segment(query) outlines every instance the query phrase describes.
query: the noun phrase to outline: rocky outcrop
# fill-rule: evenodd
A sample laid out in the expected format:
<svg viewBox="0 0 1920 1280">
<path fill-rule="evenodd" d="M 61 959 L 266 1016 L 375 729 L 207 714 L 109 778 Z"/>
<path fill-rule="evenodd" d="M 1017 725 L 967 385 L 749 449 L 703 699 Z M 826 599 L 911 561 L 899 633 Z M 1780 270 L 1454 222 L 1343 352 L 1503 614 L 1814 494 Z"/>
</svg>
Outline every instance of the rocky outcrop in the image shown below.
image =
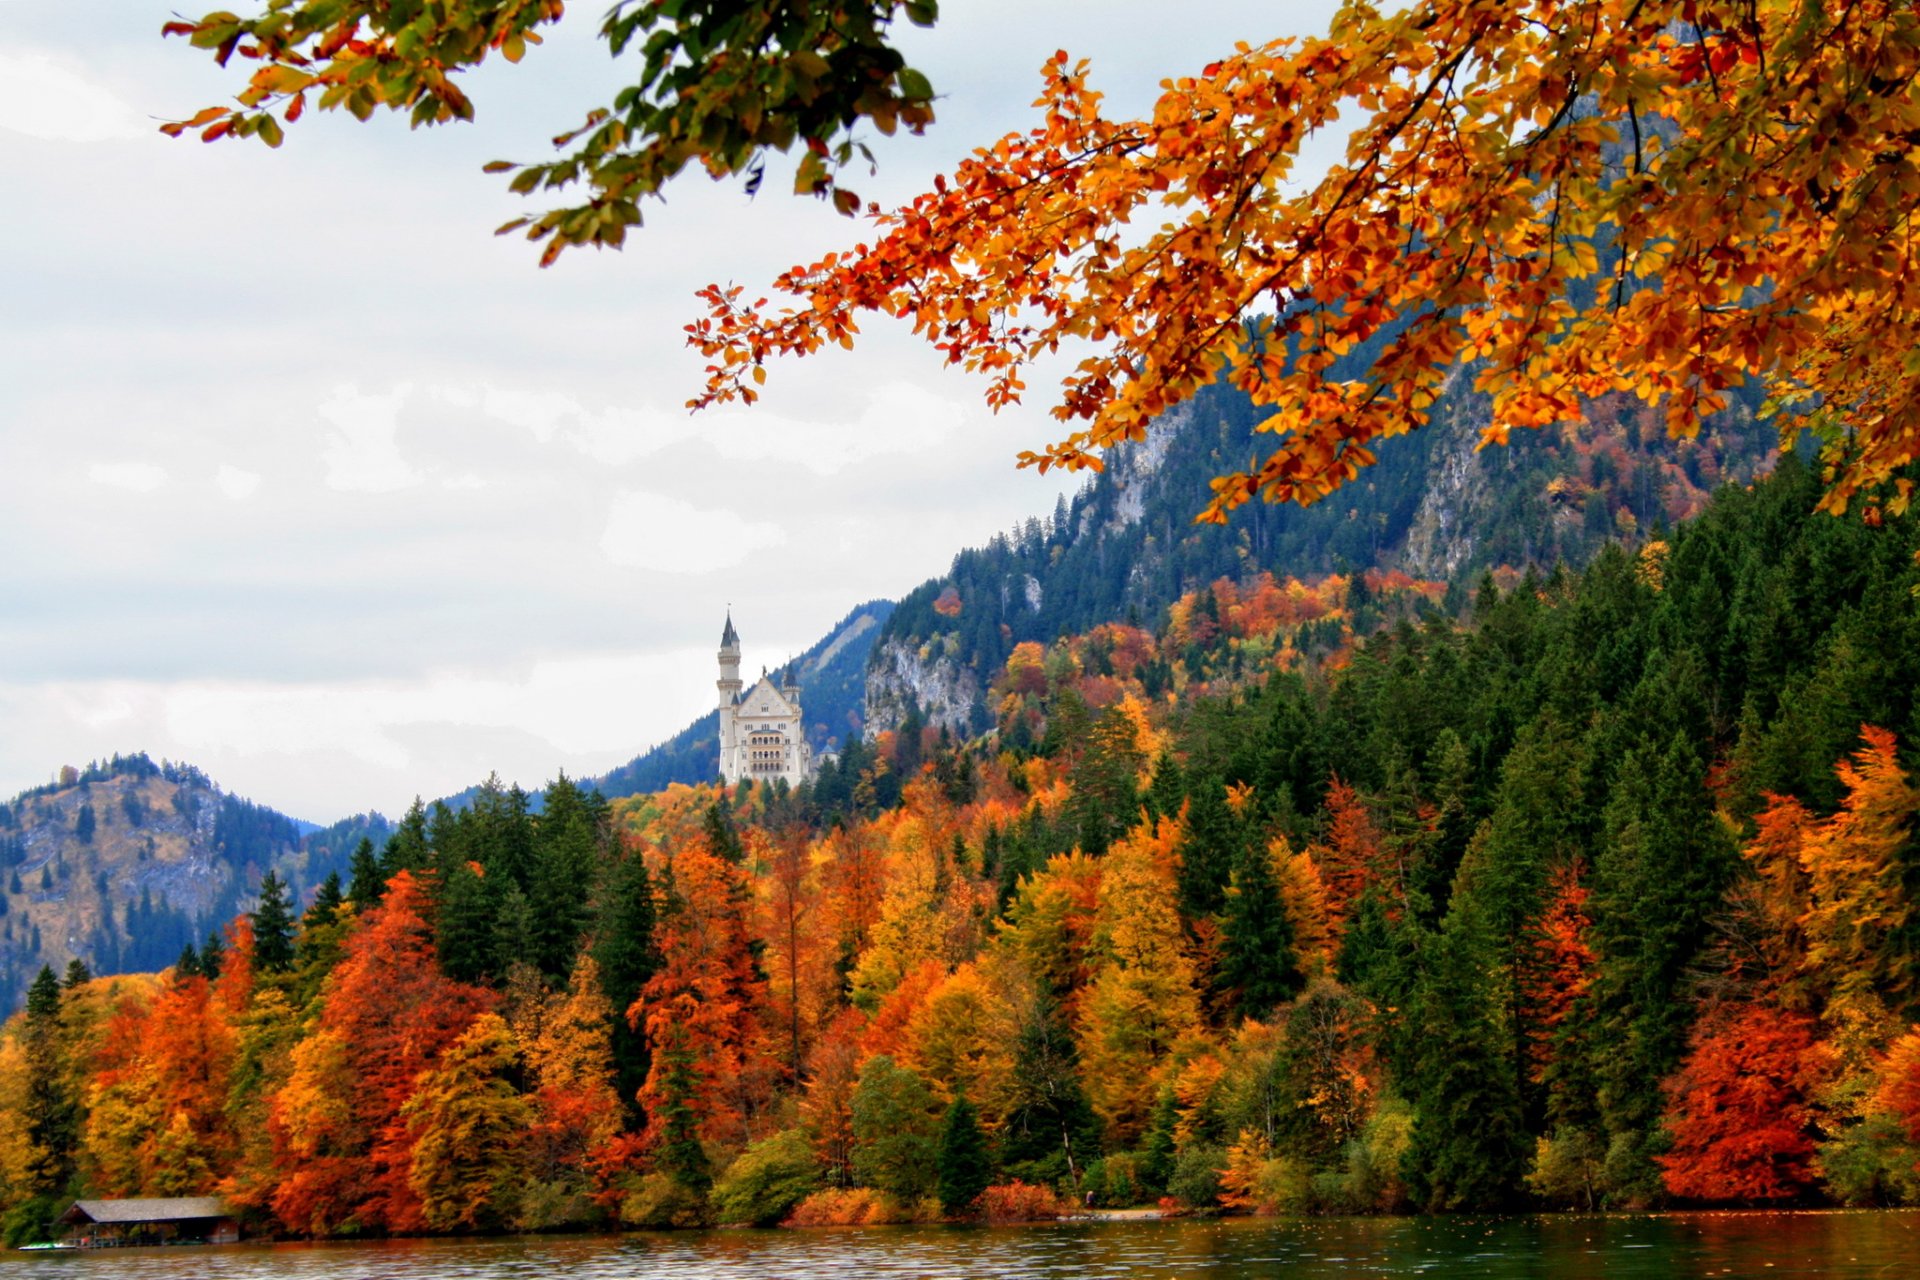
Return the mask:
<svg viewBox="0 0 1920 1280">
<path fill-rule="evenodd" d="M 1429 465 L 1427 485 L 1409 527 L 1398 565 L 1418 578 L 1449 579 L 1473 560 L 1486 513 L 1495 500 L 1492 466 L 1507 459 L 1506 451 L 1476 452 L 1481 430 L 1491 422 L 1489 399 L 1469 391 L 1470 377 L 1457 368 L 1446 384 L 1439 403 L 1443 408 L 1426 429 L 1437 436 Z"/>
<path fill-rule="evenodd" d="M 897 729 L 916 705 L 931 724 L 943 726 L 960 736 L 971 735 L 982 713 L 984 692 L 978 674 L 959 659 L 957 642 L 950 636 L 939 636 L 916 648 L 892 636 L 877 643 L 867 671 L 864 720 L 872 733 Z"/>
</svg>

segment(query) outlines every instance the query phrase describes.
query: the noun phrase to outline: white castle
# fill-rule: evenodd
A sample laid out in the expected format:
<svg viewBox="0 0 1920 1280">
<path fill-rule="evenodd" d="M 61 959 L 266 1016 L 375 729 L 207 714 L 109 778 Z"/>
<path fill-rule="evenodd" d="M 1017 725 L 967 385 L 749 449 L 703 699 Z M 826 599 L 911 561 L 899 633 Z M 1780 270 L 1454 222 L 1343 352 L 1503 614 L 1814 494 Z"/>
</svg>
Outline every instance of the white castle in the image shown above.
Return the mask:
<svg viewBox="0 0 1920 1280">
<path fill-rule="evenodd" d="M 719 652 L 720 678 L 717 683 L 719 716 L 719 772 L 724 783 L 734 784 L 748 778 L 760 783 L 782 778 L 794 786 L 814 776 L 815 762 L 805 734 L 798 685 L 777 686 L 764 670 L 759 680 L 743 693 L 739 672 L 741 643 L 728 612 Z"/>
</svg>

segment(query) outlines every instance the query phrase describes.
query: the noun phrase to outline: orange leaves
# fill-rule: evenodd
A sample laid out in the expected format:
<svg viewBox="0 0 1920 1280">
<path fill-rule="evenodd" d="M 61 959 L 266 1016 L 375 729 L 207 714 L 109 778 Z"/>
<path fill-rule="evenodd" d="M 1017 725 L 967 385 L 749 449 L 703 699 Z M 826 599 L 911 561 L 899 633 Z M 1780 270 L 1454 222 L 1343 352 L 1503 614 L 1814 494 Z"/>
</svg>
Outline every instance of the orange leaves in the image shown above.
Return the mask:
<svg viewBox="0 0 1920 1280">
<path fill-rule="evenodd" d="M 1812 1116 L 1808 1102 L 1826 1075 L 1825 1055 L 1814 1039 L 1812 1019 L 1753 1004 L 1697 1029 L 1690 1052 L 1678 1073 L 1665 1085 L 1670 1105 L 1663 1122 L 1674 1138 L 1670 1152 L 1657 1156 L 1667 1189 L 1676 1196 L 1703 1201 L 1748 1203 L 1794 1199 L 1814 1185 Z"/>
<path fill-rule="evenodd" d="M 1893 11 L 1870 5 L 1816 30 L 1784 6 L 1763 7 L 1722 32 L 1708 19 L 1684 42 L 1665 34 L 1689 5 L 1607 0 L 1437 0 L 1409 14 L 1346 9 L 1334 39 L 1244 47 L 1193 77 L 1167 81 L 1148 120 L 1107 119 L 1080 66 L 1057 57 L 1044 67 L 1040 126 L 985 147 L 905 209 L 876 217 L 877 243 L 778 282 L 795 306 L 731 311 L 696 341 L 716 362 L 697 405 L 742 397 L 741 370 L 844 338 L 863 311 L 906 319 L 953 363 L 987 374 L 990 405 L 1016 401 L 1025 364 L 1072 341 L 1092 347 L 1062 382 L 1054 414 L 1077 429 L 1019 458 L 1023 466 L 1084 468 L 1224 369 L 1272 414 L 1270 456 L 1216 479 L 1204 520 L 1254 498 L 1313 503 L 1373 463 L 1376 441 L 1423 427 L 1446 369 L 1470 359 L 1494 404 L 1485 443 L 1581 416 L 1588 400 L 1621 388 L 1665 410 L 1670 431 L 1686 436 L 1742 381 L 1757 376 L 1788 397 L 1848 406 L 1828 441 L 1837 510 L 1920 450 L 1920 372 L 1901 363 L 1920 339 L 1904 226 L 1920 171 L 1879 161 L 1907 155 L 1912 124 L 1901 86 L 1920 70 L 1920 45 L 1887 38 Z M 1304 188 L 1287 182 L 1307 140 L 1358 106 L 1346 161 Z M 1399 331 L 1364 367 L 1352 357 L 1388 323 Z"/>
</svg>

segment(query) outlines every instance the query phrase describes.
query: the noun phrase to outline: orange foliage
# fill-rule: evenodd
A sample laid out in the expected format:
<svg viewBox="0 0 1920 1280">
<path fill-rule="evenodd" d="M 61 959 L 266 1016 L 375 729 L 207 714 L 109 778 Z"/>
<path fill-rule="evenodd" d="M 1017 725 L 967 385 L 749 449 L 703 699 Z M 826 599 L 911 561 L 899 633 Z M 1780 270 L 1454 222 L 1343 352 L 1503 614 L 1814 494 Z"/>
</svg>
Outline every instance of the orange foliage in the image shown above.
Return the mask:
<svg viewBox="0 0 1920 1280">
<path fill-rule="evenodd" d="M 1876 1072 L 1876 1082 L 1871 1101 L 1871 1111 L 1894 1117 L 1901 1125 L 1910 1141 L 1920 1143 L 1920 1027 L 1914 1027 L 1894 1042 Z"/>
<path fill-rule="evenodd" d="M 413 1141 L 401 1113 L 418 1079 L 493 1001 L 491 992 L 446 980 L 437 967 L 431 934 L 425 922 L 426 894 L 412 874 L 404 871 L 392 878 L 382 901 L 345 940 L 342 960 L 329 982 L 316 1032 L 296 1049 L 294 1074 L 273 1101 L 270 1118 L 280 1182 L 271 1199 L 274 1214 L 292 1231 L 323 1234 L 352 1225 L 371 1230 L 418 1231 L 426 1225 L 410 1179 Z"/>
<path fill-rule="evenodd" d="M 1755 1003 L 1703 1024 L 1695 1030 L 1690 1050 L 1679 1071 L 1665 1084 L 1669 1106 L 1663 1122 L 1673 1137 L 1672 1150 L 1658 1157 L 1668 1191 L 1677 1196 L 1702 1201 L 1747 1203 L 1792 1200 L 1812 1188 L 1814 1141 L 1809 1100 L 1826 1075 L 1825 1055 L 1815 1040 L 1813 1019 Z"/>
<path fill-rule="evenodd" d="M 1331 779 L 1326 802 L 1328 822 L 1325 844 L 1318 846 L 1314 858 L 1325 893 L 1328 922 L 1336 948 L 1348 914 L 1364 890 L 1378 878 L 1385 844 L 1366 806 L 1355 789 L 1336 776 Z"/>
<path fill-rule="evenodd" d="M 1050 1187 L 1027 1184 L 1017 1179 L 1007 1184 L 990 1186 L 982 1193 L 979 1203 L 979 1214 L 988 1223 L 999 1224 L 1053 1220 L 1072 1214 L 1073 1206 Z"/>
<path fill-rule="evenodd" d="M 1548 907 L 1524 943 L 1518 975 L 1523 1003 L 1530 1013 L 1525 1023 L 1524 1055 L 1529 1078 L 1537 1083 L 1544 1080 L 1551 1064 L 1555 1035 L 1593 983 L 1597 957 L 1588 941 L 1592 920 L 1585 907 L 1590 893 L 1580 881 L 1581 869 L 1577 861 L 1556 868 L 1548 885 Z"/>
<path fill-rule="evenodd" d="M 682 1100 L 691 1106 L 702 1140 L 743 1147 L 752 1137 L 750 1121 L 770 1092 L 766 1085 L 769 1066 L 762 1054 L 757 1013 L 765 998 L 764 981 L 758 976 L 745 917 L 746 888 L 741 871 L 708 850 L 698 839 L 671 856 L 666 905 L 656 935 L 661 964 L 626 1015 L 644 1031 L 653 1050 L 650 1073 L 638 1096 L 649 1117 L 649 1135 L 665 1133 L 664 1111 Z M 670 1098 L 671 1047 L 689 1053 L 697 1083 L 692 1099 Z"/>
</svg>

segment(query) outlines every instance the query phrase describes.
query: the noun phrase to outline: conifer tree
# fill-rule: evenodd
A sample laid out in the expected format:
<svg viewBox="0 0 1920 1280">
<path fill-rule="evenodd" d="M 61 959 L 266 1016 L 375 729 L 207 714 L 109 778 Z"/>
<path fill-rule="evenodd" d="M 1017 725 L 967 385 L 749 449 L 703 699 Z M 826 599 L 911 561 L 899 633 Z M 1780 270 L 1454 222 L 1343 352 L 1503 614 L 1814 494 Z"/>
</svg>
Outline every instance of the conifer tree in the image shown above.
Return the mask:
<svg viewBox="0 0 1920 1280">
<path fill-rule="evenodd" d="M 593 923 L 591 953 L 597 968 L 602 991 L 615 1011 L 629 1009 L 661 962 L 655 939 L 655 910 L 653 885 L 642 856 L 635 850 L 623 852 L 613 863 L 602 888 Z M 648 1075 L 648 1058 L 645 1034 L 623 1017 L 614 1018 L 612 1046 L 616 1076 L 616 1088 L 624 1106 L 633 1107 L 640 1087 Z"/>
<path fill-rule="evenodd" d="M 266 973 L 286 972 L 293 966 L 295 922 L 285 885 L 275 871 L 269 870 L 261 879 L 258 905 L 250 917 L 254 935 L 254 961 L 257 972 Z"/>
<path fill-rule="evenodd" d="M 550 978 L 566 977 L 589 917 L 599 842 L 599 816 L 579 787 L 562 773 L 545 793 L 542 812 L 535 824 L 534 858 L 527 890 L 533 928 L 532 953 L 525 957 Z"/>
<path fill-rule="evenodd" d="M 70 991 L 91 981 L 93 975 L 85 962 L 76 956 L 68 964 L 62 984 L 64 990 Z"/>
<path fill-rule="evenodd" d="M 217 929 L 210 930 L 202 946 L 200 956 L 200 973 L 211 982 L 219 979 L 225 960 L 225 945 Z"/>
<path fill-rule="evenodd" d="M 329 872 L 316 891 L 314 900 L 302 915 L 301 924 L 303 930 L 310 930 L 332 924 L 335 912 L 346 902 L 338 872 Z"/>
<path fill-rule="evenodd" d="M 1630 1194 L 1659 1185 L 1647 1146 L 1664 1105 L 1661 1082 L 1677 1067 L 1684 1052 L 1691 1011 L 1680 996 L 1684 972 L 1701 947 L 1733 869 L 1734 849 L 1704 784 L 1704 770 L 1692 744 L 1678 734 L 1665 744 L 1647 743 L 1630 751 L 1616 772 L 1614 791 L 1606 812 L 1606 838 L 1595 864 L 1592 895 L 1593 931 L 1601 957 L 1592 993 L 1601 1116 L 1611 1136 L 1620 1141 L 1609 1175 L 1616 1187 Z"/>
<path fill-rule="evenodd" d="M 1100 1123 L 1080 1085 L 1078 1050 L 1053 997 L 1042 991 L 1022 1025 L 1011 1077 L 1013 1095 L 1000 1136 L 1002 1162 L 1028 1181 L 1054 1183 L 1064 1178 L 1075 1182 L 1100 1152 Z"/>
<path fill-rule="evenodd" d="M 29 1194 L 46 1197 L 64 1191 L 73 1175 L 79 1134 L 79 1108 L 68 1081 L 61 1046 L 62 989 L 50 966 L 43 964 L 28 990 L 23 1035 L 27 1078 L 23 1117 L 32 1154 L 27 1172 Z"/>
<path fill-rule="evenodd" d="M 1189 808 L 1181 850 L 1177 889 L 1182 913 L 1190 920 L 1214 914 L 1224 904 L 1225 890 L 1246 838 L 1241 819 L 1228 806 L 1223 782 L 1216 775 L 1198 775 L 1188 780 Z"/>
<path fill-rule="evenodd" d="M 402 870 L 419 873 L 428 869 L 432 861 L 428 832 L 428 817 L 423 803 L 417 796 L 399 824 L 389 837 L 381 856 L 376 897 L 383 893 L 386 882 Z"/>
<path fill-rule="evenodd" d="M 346 897 L 362 915 L 380 900 L 384 887 L 384 878 L 370 838 L 364 835 L 356 846 L 349 863 L 350 879 Z"/>
<path fill-rule="evenodd" d="M 991 1181 L 991 1160 L 975 1109 L 962 1091 L 949 1107 L 943 1123 L 938 1160 L 938 1192 L 943 1211 L 950 1215 L 963 1213 L 977 1201 Z"/>
<path fill-rule="evenodd" d="M 1224 909 L 1219 984 L 1236 1018 L 1263 1018 L 1298 990 L 1299 976 L 1293 948 L 1292 927 L 1286 915 L 1268 854 L 1252 840 L 1241 840 Z"/>
<path fill-rule="evenodd" d="M 709 806 L 703 822 L 703 829 L 711 852 L 725 861 L 737 866 L 744 862 L 745 850 L 731 815 L 716 798 Z"/>
<path fill-rule="evenodd" d="M 496 906 L 492 883 L 464 863 L 453 868 L 441 884 L 435 931 L 436 950 L 443 971 L 455 982 L 476 982 L 494 971 Z"/>
<path fill-rule="evenodd" d="M 1509 1037 L 1498 1016 L 1504 1006 L 1497 984 L 1499 944 L 1472 897 L 1457 897 L 1442 931 L 1424 948 L 1422 977 L 1415 990 L 1415 1007 L 1407 1011 L 1418 1054 L 1412 1086 L 1417 1115 L 1407 1164 L 1417 1203 L 1436 1211 L 1490 1211 L 1510 1206 L 1517 1198 L 1527 1150 L 1516 1062 Z"/>
</svg>

